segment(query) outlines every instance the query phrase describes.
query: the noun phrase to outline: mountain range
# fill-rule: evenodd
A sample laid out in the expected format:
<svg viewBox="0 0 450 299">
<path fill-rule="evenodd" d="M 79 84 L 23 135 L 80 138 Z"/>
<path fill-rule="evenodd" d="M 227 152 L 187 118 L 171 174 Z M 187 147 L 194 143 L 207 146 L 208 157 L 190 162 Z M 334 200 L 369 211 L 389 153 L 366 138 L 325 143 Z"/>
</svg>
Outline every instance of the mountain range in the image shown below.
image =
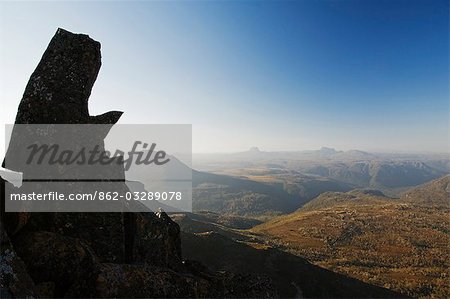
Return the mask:
<svg viewBox="0 0 450 299">
<path fill-rule="evenodd" d="M 450 159 L 443 156 L 398 156 L 392 155 L 383 157 L 376 155 L 376 159 L 370 159 L 374 154 L 357 151 L 344 152 L 326 148 L 318 151 L 302 152 L 287 152 L 284 158 L 280 157 L 281 153 L 267 152 L 262 152 L 257 149 L 253 149 L 247 152 L 226 155 L 222 154 L 212 162 L 200 162 L 194 163 L 200 171 L 193 171 L 193 205 L 194 211 L 207 210 L 215 212 L 254 217 L 258 216 L 265 217 L 294 211 L 322 193 L 332 191 L 346 192 L 355 189 L 368 189 L 379 190 L 387 196 L 394 198 L 400 198 L 404 192 L 414 187 L 445 175 L 449 173 L 448 167 Z M 355 154 L 359 157 L 364 156 L 362 160 L 341 158 L 345 156 L 351 156 Z M 319 156 L 328 157 L 327 159 L 318 158 Z M 229 160 L 220 160 L 226 156 Z M 246 156 L 254 158 L 246 160 Z"/>
</svg>

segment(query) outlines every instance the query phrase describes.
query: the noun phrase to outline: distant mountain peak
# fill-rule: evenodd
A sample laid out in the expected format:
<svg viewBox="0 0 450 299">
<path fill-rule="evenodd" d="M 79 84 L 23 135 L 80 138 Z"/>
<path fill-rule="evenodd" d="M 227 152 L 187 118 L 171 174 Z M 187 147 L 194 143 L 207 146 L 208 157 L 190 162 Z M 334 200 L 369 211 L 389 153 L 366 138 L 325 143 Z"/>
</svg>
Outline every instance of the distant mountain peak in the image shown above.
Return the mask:
<svg viewBox="0 0 450 299">
<path fill-rule="evenodd" d="M 249 152 L 260 152 L 260 149 L 257 147 L 251 147 L 249 150 Z"/>
<path fill-rule="evenodd" d="M 330 153 L 334 153 L 338 152 L 333 148 L 327 147 L 321 147 L 320 150 L 322 152 Z"/>
</svg>

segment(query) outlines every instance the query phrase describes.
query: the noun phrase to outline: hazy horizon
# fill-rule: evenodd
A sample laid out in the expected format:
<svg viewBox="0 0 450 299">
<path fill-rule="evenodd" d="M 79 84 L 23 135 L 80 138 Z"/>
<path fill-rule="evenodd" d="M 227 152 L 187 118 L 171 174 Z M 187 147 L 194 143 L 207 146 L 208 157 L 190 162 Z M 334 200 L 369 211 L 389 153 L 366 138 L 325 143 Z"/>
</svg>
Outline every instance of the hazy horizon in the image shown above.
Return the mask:
<svg viewBox="0 0 450 299">
<path fill-rule="evenodd" d="M 374 154 L 415 154 L 446 155 L 450 156 L 450 152 L 446 151 L 439 152 L 439 151 L 420 151 L 409 150 L 411 151 L 406 150 L 402 151 L 403 150 L 392 150 L 386 149 L 372 150 L 368 149 L 352 148 L 344 149 L 331 147 L 327 146 L 323 146 L 318 148 L 291 149 L 271 150 L 254 146 L 256 147 L 252 147 L 245 149 L 237 150 L 211 151 L 193 151 L 193 155 L 200 154 L 232 154 L 246 152 L 251 151 L 251 149 L 257 147 L 260 152 L 272 153 L 281 152 L 291 153 L 300 152 L 318 151 L 322 148 L 328 148 L 336 150 L 337 152 L 360 151 L 369 153 Z"/>
<path fill-rule="evenodd" d="M 47 2 L 0 2 L 0 34 L 3 46 L 0 53 L 0 96 L 3 104 L 0 113 L 1 124 L 13 123 L 21 97 L 30 76 L 58 27 L 74 32 L 87 34 L 102 43 L 102 67 L 89 102 L 90 114 L 100 114 L 109 110 L 125 111 L 119 123 L 188 123 L 193 125 L 193 153 L 238 152 L 256 146 L 265 151 L 292 151 L 318 149 L 323 146 L 344 150 L 354 149 L 373 152 L 425 152 L 448 153 L 450 149 L 449 124 L 448 1 L 341 1 L 259 2 Z M 4 135 L 0 135 L 0 154 L 4 152 Z"/>
</svg>

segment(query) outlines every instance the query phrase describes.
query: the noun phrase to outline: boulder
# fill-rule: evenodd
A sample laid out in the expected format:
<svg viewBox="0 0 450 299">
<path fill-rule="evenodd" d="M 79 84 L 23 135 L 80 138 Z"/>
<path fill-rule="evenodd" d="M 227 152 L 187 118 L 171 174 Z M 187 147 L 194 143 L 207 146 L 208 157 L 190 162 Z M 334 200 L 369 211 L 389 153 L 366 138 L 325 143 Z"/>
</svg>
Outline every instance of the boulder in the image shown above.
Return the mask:
<svg viewBox="0 0 450 299">
<path fill-rule="evenodd" d="M 80 285 L 88 285 L 92 286 L 86 294 L 83 288 L 76 284 L 67 292 L 66 297 L 73 298 L 81 297 L 106 298 L 174 298 L 221 297 L 220 290 L 211 281 L 191 275 L 183 275 L 167 268 L 151 267 L 144 265 L 116 264 L 106 263 L 100 265 L 96 276 L 92 282 L 80 281 Z"/>
<path fill-rule="evenodd" d="M 80 281 L 80 285 L 75 283 L 66 294 L 67 298 L 83 297 L 106 298 L 224 298 L 276 298 L 277 294 L 269 279 L 251 275 L 232 274 L 226 272 L 218 274 L 211 272 L 202 266 L 196 265 L 198 272 L 176 272 L 171 269 L 144 265 L 115 264 L 108 263 L 100 265 L 94 281 Z M 88 291 L 79 285 L 91 287 Z"/>
<path fill-rule="evenodd" d="M 39 63 L 29 80 L 18 109 L 16 124 L 76 124 L 89 123 L 88 100 L 100 69 L 101 63 L 100 43 L 83 34 L 74 34 L 63 29 L 59 28 L 50 42 Z"/>
<path fill-rule="evenodd" d="M 164 212 L 158 216 L 153 213 L 136 213 L 136 228 L 134 236 L 133 249 L 133 261 L 136 263 L 143 263 L 163 267 L 169 267 L 175 269 L 180 268 L 182 259 L 181 247 L 180 228 L 178 224 L 168 217 Z"/>
<path fill-rule="evenodd" d="M 0 221 L 0 298 L 27 298 L 35 296 L 36 292 L 35 285 L 28 272 L 25 264 L 15 251 L 7 234 Z"/>
<path fill-rule="evenodd" d="M 14 241 L 18 255 L 22 258 L 26 265 L 30 275 L 36 283 L 40 283 L 49 282 L 54 283 L 54 293 L 56 297 L 61 297 L 74 282 L 86 277 L 91 277 L 95 274 L 97 260 L 91 249 L 79 239 L 73 238 L 50 232 L 42 231 L 37 232 L 21 233 Z"/>
</svg>

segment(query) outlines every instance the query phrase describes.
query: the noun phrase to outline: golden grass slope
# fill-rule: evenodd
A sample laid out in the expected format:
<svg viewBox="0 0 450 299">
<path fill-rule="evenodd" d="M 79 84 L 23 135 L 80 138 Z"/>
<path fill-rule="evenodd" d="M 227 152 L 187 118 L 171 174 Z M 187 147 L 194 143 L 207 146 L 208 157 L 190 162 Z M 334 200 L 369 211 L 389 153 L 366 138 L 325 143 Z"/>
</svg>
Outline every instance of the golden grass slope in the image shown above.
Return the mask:
<svg viewBox="0 0 450 299">
<path fill-rule="evenodd" d="M 367 282 L 394 290 L 415 297 L 450 298 L 450 210 L 447 205 L 423 205 L 431 198 L 438 198 L 448 190 L 448 176 L 416 189 L 413 194 L 420 199 L 426 194 L 427 200 L 417 200 L 413 203 L 394 200 L 380 196 L 357 191 L 345 193 L 325 193 L 318 197 L 309 205 L 291 214 L 278 217 L 251 230 L 273 240 L 290 251 L 326 268 Z M 429 201 L 434 203 L 441 202 L 440 199 Z"/>
<path fill-rule="evenodd" d="M 450 174 L 444 177 L 430 182 L 412 189 L 404 193 L 401 197 L 402 201 L 425 205 L 441 205 L 449 207 L 450 205 Z"/>
</svg>

